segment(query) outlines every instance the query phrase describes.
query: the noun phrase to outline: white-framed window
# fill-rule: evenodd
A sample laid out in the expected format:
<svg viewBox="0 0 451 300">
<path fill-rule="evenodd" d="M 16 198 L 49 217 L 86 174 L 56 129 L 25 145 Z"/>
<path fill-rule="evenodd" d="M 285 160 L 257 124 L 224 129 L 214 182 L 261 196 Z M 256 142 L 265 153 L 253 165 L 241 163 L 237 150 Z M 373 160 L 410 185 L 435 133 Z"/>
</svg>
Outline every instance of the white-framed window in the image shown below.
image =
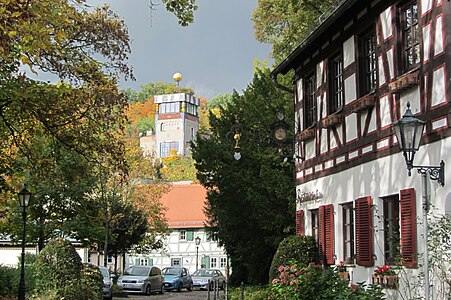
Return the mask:
<svg viewBox="0 0 451 300">
<path fill-rule="evenodd" d="M 186 230 L 181 230 L 180 233 L 180 240 L 186 241 Z"/>
<path fill-rule="evenodd" d="M 210 259 L 210 267 L 213 268 L 217 268 L 217 258 L 213 257 L 211 258 Z"/>
<path fill-rule="evenodd" d="M 108 256 L 107 257 L 107 262 L 108 264 L 112 264 L 113 262 L 112 257 Z"/>
<path fill-rule="evenodd" d="M 181 266 L 181 259 L 179 258 L 172 258 L 171 261 L 171 266 Z"/>
<path fill-rule="evenodd" d="M 144 257 L 139 257 L 141 258 L 135 258 L 135 263 L 133 264 L 140 266 L 148 266 L 153 264 L 153 259 Z"/>
<path fill-rule="evenodd" d="M 160 157 L 165 157 L 169 155 L 171 149 L 176 150 L 174 151 L 179 152 L 179 142 L 177 141 L 174 141 L 170 142 L 161 142 L 160 145 Z"/>
<path fill-rule="evenodd" d="M 219 267 L 224 269 L 225 268 L 227 267 L 227 258 L 225 257 L 221 257 L 220 259 L 220 263 Z"/>
</svg>

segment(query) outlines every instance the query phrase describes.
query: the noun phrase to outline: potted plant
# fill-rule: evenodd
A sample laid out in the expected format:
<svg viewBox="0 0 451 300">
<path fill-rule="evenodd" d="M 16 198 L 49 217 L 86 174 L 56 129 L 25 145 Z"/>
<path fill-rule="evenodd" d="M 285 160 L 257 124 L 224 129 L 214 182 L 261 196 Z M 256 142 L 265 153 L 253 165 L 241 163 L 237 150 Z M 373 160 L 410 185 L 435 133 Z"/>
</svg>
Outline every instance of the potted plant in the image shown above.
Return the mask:
<svg viewBox="0 0 451 300">
<path fill-rule="evenodd" d="M 344 265 L 344 261 L 340 261 L 338 265 L 336 265 L 334 269 L 337 273 L 340 279 L 343 280 L 348 281 L 349 279 L 349 273 L 347 270 L 346 266 Z"/>
<path fill-rule="evenodd" d="M 398 276 L 394 270 L 388 266 L 387 265 L 383 265 L 375 270 L 373 276 L 373 283 L 376 284 L 380 284 L 389 287 L 393 287 L 397 285 L 398 281 Z"/>
</svg>

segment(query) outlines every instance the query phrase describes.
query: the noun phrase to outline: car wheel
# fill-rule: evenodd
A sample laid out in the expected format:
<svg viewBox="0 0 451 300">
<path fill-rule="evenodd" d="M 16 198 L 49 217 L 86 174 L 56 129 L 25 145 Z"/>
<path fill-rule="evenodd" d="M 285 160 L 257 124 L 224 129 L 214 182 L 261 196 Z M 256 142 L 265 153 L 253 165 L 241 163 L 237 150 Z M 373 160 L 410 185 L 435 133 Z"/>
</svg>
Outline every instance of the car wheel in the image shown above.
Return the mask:
<svg viewBox="0 0 451 300">
<path fill-rule="evenodd" d="M 147 295 L 151 295 L 151 287 L 149 283 L 146 287 L 146 291 L 145 294 Z"/>
<path fill-rule="evenodd" d="M 159 292 L 159 294 L 164 294 L 165 292 L 164 284 L 163 283 Z"/>
<path fill-rule="evenodd" d="M 190 282 L 187 288 L 188 291 L 192 291 L 193 290 L 193 286 L 192 282 Z"/>
<path fill-rule="evenodd" d="M 183 287 L 183 284 L 180 282 L 177 288 L 177 292 L 180 292 Z"/>
</svg>

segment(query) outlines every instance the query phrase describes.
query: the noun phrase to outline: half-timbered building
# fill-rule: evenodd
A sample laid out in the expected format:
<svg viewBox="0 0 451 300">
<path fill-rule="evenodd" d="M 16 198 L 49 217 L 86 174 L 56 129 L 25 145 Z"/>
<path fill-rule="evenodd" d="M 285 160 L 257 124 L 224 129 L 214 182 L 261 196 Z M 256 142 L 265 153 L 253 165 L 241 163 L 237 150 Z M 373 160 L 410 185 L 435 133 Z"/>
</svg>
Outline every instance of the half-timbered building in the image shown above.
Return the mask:
<svg viewBox="0 0 451 300">
<path fill-rule="evenodd" d="M 416 171 L 409 176 L 391 124 L 402 117 L 409 103 L 415 117 L 426 122 L 421 146 L 415 157 L 415 165 L 438 165 L 443 159 L 446 166 L 451 166 L 451 114 L 451 39 L 451 4 L 449 0 L 383 1 L 377 0 L 346 0 L 339 3 L 332 12 L 271 74 L 276 83 L 278 75 L 292 72 L 295 116 L 296 185 L 298 198 L 297 211 L 297 233 L 315 236 L 320 249 L 323 264 L 332 266 L 344 260 L 354 282 L 370 281 L 375 268 L 384 265 L 399 265 L 412 282 L 422 270 L 422 254 L 426 244 L 422 227 L 422 181 Z M 430 180 L 431 216 L 451 211 L 451 182 L 442 186 Z M 391 293 L 405 293 L 407 280 L 399 280 L 399 288 Z"/>
</svg>

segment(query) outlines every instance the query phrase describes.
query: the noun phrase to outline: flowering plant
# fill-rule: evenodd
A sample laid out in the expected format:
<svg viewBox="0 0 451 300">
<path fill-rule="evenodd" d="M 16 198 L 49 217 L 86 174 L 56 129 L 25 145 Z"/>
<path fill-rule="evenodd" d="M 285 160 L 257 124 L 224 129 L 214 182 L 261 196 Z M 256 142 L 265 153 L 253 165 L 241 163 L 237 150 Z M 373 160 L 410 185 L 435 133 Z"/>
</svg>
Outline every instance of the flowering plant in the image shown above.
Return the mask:
<svg viewBox="0 0 451 300">
<path fill-rule="evenodd" d="M 396 275 L 396 274 L 394 270 L 389 268 L 388 266 L 384 265 L 378 268 L 374 271 L 375 275 Z"/>
<path fill-rule="evenodd" d="M 336 265 L 334 269 L 335 269 L 336 272 L 346 272 L 347 270 L 345 264 L 344 266 L 344 261 L 340 261 L 338 265 Z"/>
</svg>

